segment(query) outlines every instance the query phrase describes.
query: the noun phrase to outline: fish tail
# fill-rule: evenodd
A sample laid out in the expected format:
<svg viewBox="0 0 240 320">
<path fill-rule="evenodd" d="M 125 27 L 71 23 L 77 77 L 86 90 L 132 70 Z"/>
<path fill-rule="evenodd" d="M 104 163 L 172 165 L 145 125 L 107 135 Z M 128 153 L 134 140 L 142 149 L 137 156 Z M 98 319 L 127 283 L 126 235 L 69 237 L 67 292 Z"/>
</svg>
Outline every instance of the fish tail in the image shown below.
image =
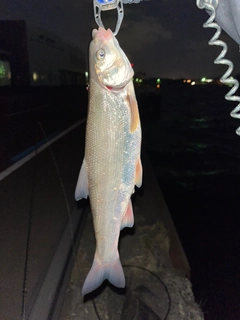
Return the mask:
<svg viewBox="0 0 240 320">
<path fill-rule="evenodd" d="M 99 287 L 105 279 L 108 279 L 111 284 L 115 286 L 120 288 L 124 288 L 125 286 L 125 278 L 122 266 L 119 258 L 119 254 L 117 250 L 117 253 L 115 257 L 115 259 L 108 263 L 102 263 L 98 258 L 96 254 L 95 255 L 93 263 L 91 268 L 85 280 L 82 290 L 82 294 L 85 295 L 91 292 Z"/>
</svg>

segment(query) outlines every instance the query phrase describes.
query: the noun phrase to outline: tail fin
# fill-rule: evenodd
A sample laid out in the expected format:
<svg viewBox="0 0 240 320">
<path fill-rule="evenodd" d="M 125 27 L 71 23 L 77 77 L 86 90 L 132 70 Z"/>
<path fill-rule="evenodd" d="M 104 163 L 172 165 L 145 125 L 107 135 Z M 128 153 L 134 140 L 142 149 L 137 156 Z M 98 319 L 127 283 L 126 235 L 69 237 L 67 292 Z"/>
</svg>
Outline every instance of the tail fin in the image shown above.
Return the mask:
<svg viewBox="0 0 240 320">
<path fill-rule="evenodd" d="M 121 288 L 125 287 L 125 278 L 121 263 L 119 257 L 119 253 L 117 252 L 115 259 L 108 263 L 104 264 L 100 262 L 98 258 L 95 253 L 95 255 L 94 260 L 91 268 L 84 283 L 82 290 L 82 294 L 85 295 L 91 292 L 99 287 L 105 279 L 108 279 L 110 283 L 117 287 Z"/>
</svg>

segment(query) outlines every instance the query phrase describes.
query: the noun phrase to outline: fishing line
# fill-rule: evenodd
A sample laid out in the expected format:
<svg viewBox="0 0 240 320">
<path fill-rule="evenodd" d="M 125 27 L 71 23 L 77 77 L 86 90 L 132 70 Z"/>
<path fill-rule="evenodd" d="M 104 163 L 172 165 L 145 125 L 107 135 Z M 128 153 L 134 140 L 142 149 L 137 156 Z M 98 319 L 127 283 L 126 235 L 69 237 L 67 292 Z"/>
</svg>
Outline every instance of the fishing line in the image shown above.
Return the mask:
<svg viewBox="0 0 240 320">
<path fill-rule="evenodd" d="M 196 3 L 199 9 L 204 9 L 211 13 L 210 17 L 203 25 L 204 28 L 212 28 L 217 30 L 213 37 L 209 40 L 208 45 L 214 45 L 222 47 L 222 51 L 214 61 L 215 64 L 220 64 L 228 66 L 228 69 L 220 79 L 221 82 L 226 85 L 232 86 L 229 92 L 225 95 L 225 99 L 229 101 L 235 101 L 239 102 L 237 106 L 231 111 L 230 115 L 234 118 L 240 119 L 240 96 L 234 95 L 237 90 L 239 86 L 239 81 L 230 76 L 232 72 L 234 67 L 233 63 L 229 59 L 225 59 L 226 54 L 228 50 L 227 44 L 223 41 L 219 39 L 221 32 L 221 28 L 217 22 L 213 22 L 216 16 L 216 10 L 218 6 L 218 0 L 197 0 Z M 240 135 L 240 127 L 237 127 L 236 134 Z"/>
<path fill-rule="evenodd" d="M 158 279 L 158 280 L 163 286 L 165 290 L 168 297 L 168 308 L 165 317 L 164 316 L 163 320 L 167 320 L 171 309 L 171 305 L 172 303 L 170 294 L 166 284 L 164 282 L 160 277 L 151 271 L 143 267 L 132 265 L 123 265 L 123 268 L 137 268 L 141 270 L 145 271 L 149 273 L 153 276 Z M 96 313 L 98 320 L 102 320 L 98 312 L 94 298 L 93 297 L 92 301 L 95 313 Z"/>
<path fill-rule="evenodd" d="M 30 244 L 31 232 L 32 221 L 33 209 L 33 203 L 34 193 L 36 182 L 36 167 L 37 169 L 36 162 L 36 158 L 35 159 L 33 168 L 32 181 L 31 193 L 30 204 L 29 212 L 28 225 L 27 235 L 26 246 L 25 260 L 24 267 L 24 275 L 23 279 L 22 296 L 21 316 L 21 319 L 24 320 L 26 319 L 26 307 L 27 281 L 27 273 L 28 269 L 29 253 Z M 37 157 L 37 148 L 36 150 L 36 155 Z"/>
<path fill-rule="evenodd" d="M 167 294 L 168 298 L 168 307 L 165 317 L 164 316 L 163 320 L 167 320 L 168 317 L 170 312 L 171 306 L 171 297 L 168 289 L 167 286 L 161 278 L 157 275 L 151 271 L 143 267 L 131 265 L 123 265 L 123 267 L 136 268 L 140 269 L 144 271 L 146 271 L 159 280 L 163 286 Z"/>
</svg>

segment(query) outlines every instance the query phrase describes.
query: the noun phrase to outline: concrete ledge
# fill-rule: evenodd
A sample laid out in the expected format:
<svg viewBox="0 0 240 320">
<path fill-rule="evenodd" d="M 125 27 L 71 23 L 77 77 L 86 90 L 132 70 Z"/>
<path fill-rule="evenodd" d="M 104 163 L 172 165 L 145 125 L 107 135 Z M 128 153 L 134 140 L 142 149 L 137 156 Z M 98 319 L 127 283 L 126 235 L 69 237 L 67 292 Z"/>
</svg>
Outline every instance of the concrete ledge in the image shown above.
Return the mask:
<svg viewBox="0 0 240 320">
<path fill-rule="evenodd" d="M 77 250 L 86 215 L 84 209 L 78 210 L 74 208 L 71 221 L 66 226 L 61 239 L 59 243 L 48 270 L 28 317 L 29 320 L 57 319 L 59 314 L 63 299 L 65 294 L 64 290 L 69 281 L 74 260 L 74 253 Z"/>
<path fill-rule="evenodd" d="M 84 297 L 81 294 L 81 289 L 86 276 L 91 267 L 95 250 L 95 240 L 91 213 L 88 217 L 79 248 L 76 262 L 81 271 L 80 273 L 73 271 L 62 311 L 59 320 L 75 320 L 102 319 L 106 318 L 119 320 L 137 317 L 138 312 L 145 315 L 143 319 L 150 319 L 153 314 L 162 319 L 168 318 L 174 320 L 178 317 L 180 310 L 184 310 L 184 316 L 189 313 L 193 314 L 196 320 L 202 319 L 199 307 L 195 304 L 191 288 L 191 284 L 187 277 L 190 273 L 190 268 L 167 206 L 162 194 L 152 167 L 147 155 L 143 152 L 142 159 L 144 172 L 142 189 L 137 189 L 132 199 L 135 224 L 133 228 L 124 228 L 121 232 L 119 244 L 120 259 L 122 263 L 126 280 L 126 287 L 122 289 L 115 288 L 106 281 L 97 289 Z"/>
<path fill-rule="evenodd" d="M 170 213 L 166 203 L 163 196 L 155 174 L 153 168 L 147 155 L 144 152 L 143 157 L 143 162 L 146 169 L 144 172 L 144 182 L 143 189 L 144 197 L 139 197 L 138 201 L 139 205 L 147 211 L 148 219 L 147 217 L 149 223 L 153 223 L 156 222 L 156 218 L 162 222 L 167 231 L 170 242 L 169 253 L 173 266 L 181 275 L 186 276 L 190 279 L 190 266 L 178 235 Z"/>
</svg>

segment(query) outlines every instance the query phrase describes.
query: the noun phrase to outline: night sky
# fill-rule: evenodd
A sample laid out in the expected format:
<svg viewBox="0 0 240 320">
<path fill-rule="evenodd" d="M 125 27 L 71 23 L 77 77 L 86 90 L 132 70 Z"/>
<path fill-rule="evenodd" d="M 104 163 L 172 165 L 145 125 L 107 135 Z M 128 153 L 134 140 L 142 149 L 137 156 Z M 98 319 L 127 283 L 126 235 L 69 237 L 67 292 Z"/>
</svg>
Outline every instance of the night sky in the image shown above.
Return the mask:
<svg viewBox="0 0 240 320">
<path fill-rule="evenodd" d="M 121 46 L 133 64 L 135 72 L 145 72 L 147 77 L 187 78 L 218 77 L 224 73 L 227 67 L 214 65 L 213 61 L 220 52 L 219 47 L 209 47 L 207 42 L 215 32 L 203 28 L 202 24 L 207 20 L 208 14 L 204 11 L 197 8 L 195 0 L 151 0 L 142 1 L 138 4 L 128 4 L 124 5 L 125 14 L 121 29 L 117 37 Z M 91 31 L 96 25 L 93 14 L 92 0 L 23 0 L 19 1 L 9 0 L 0 0 L 0 19 L 23 19 L 57 34 L 63 39 L 80 47 L 87 56 L 88 46 L 91 39 Z M 238 45 L 224 33 L 221 37 L 228 43 L 229 51 L 227 57 L 233 60 L 235 66 L 234 73 L 240 73 L 240 63 Z M 107 17 L 103 16 L 103 20 L 105 27 L 111 26 L 111 18 L 116 19 L 116 10 L 109 12 Z"/>
</svg>

